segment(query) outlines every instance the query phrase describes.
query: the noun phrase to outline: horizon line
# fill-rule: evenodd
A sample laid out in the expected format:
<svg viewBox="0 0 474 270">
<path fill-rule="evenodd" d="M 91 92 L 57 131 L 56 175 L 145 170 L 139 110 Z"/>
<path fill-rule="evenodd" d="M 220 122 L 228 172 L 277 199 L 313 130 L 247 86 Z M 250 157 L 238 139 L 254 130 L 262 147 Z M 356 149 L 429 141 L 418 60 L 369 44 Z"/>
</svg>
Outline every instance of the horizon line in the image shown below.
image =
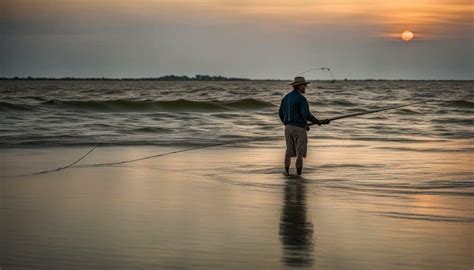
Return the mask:
<svg viewBox="0 0 474 270">
<path fill-rule="evenodd" d="M 139 80 L 160 81 L 291 81 L 291 79 L 275 79 L 265 78 L 267 79 L 259 78 L 254 79 L 248 78 L 230 77 L 207 75 L 203 75 L 210 77 L 206 79 L 199 79 L 195 77 L 189 77 L 185 75 L 166 75 L 161 77 L 34 77 L 30 76 L 22 77 L 18 76 L 10 77 L 0 77 L 1 81 L 10 80 L 58 80 L 92 80 L 115 81 L 135 81 Z M 311 81 L 474 81 L 474 79 L 409 79 L 399 78 L 395 79 L 379 78 L 365 78 L 361 79 L 347 78 L 342 79 L 308 79 Z M 172 79 L 169 77 L 177 77 L 176 79 Z"/>
</svg>

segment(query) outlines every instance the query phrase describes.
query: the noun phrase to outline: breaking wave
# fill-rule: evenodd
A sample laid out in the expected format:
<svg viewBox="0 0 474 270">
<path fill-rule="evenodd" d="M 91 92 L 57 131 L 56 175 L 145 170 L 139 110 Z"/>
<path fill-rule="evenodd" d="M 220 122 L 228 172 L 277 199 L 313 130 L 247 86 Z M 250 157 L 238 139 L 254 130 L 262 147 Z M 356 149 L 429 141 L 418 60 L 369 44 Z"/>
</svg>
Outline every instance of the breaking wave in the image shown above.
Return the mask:
<svg viewBox="0 0 474 270">
<path fill-rule="evenodd" d="M 196 112 L 204 112 L 242 110 L 258 110 L 276 106 L 271 103 L 251 98 L 246 99 L 224 101 L 217 100 L 205 101 L 197 101 L 182 99 L 163 101 L 139 100 L 110 100 L 96 101 L 92 100 L 88 101 L 51 100 L 40 103 L 40 106 L 46 106 L 64 109 L 91 111 L 115 111 L 119 112 L 142 111 L 149 111 Z"/>
</svg>

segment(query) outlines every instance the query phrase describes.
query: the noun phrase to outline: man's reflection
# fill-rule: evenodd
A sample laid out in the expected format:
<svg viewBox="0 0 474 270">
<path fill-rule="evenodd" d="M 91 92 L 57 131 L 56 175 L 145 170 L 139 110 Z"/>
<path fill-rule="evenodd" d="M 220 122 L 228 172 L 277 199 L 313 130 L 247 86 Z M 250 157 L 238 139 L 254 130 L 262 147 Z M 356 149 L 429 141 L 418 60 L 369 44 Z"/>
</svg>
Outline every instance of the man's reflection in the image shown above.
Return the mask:
<svg viewBox="0 0 474 270">
<path fill-rule="evenodd" d="M 306 211 L 305 184 L 297 180 L 295 181 L 287 181 L 285 186 L 284 201 L 281 218 L 279 234 L 282 245 L 283 253 L 282 262 L 289 266 L 311 266 L 313 263 L 313 249 L 314 245 L 313 236 L 313 224 L 307 221 Z"/>
</svg>

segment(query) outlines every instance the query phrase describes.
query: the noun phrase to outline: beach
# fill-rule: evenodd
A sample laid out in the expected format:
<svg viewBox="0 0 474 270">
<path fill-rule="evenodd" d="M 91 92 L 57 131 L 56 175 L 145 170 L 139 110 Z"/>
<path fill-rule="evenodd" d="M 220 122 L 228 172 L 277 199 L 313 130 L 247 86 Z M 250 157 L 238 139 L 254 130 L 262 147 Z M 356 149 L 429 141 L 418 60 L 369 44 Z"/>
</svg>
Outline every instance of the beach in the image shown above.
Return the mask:
<svg viewBox="0 0 474 270">
<path fill-rule="evenodd" d="M 231 269 L 287 269 L 296 268 L 321 269 L 468 269 L 472 266 L 473 236 L 473 182 L 459 180 L 472 178 L 472 155 L 458 150 L 470 146 L 469 140 L 454 144 L 433 142 L 413 143 L 406 150 L 406 143 L 335 140 L 311 140 L 303 179 L 282 176 L 283 141 L 247 143 L 203 149 L 114 166 L 88 166 L 95 164 L 125 160 L 178 150 L 184 148 L 151 146 L 131 147 L 99 147 L 73 168 L 45 174 L 2 179 L 1 226 L 2 251 L 0 258 L 5 269 Z M 60 167 L 84 154 L 90 147 L 51 147 L 47 148 L 11 149 L 2 151 L 2 168 L 8 174 L 19 174 Z M 447 181 L 447 175 L 458 180 Z"/>
</svg>

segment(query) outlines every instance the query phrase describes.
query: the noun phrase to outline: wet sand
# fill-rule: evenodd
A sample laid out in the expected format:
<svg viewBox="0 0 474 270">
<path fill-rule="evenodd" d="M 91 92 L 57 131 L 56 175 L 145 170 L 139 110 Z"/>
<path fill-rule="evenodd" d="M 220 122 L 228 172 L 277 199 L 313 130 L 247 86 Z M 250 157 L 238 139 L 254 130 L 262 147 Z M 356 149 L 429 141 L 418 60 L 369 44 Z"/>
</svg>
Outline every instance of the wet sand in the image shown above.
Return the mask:
<svg viewBox="0 0 474 270">
<path fill-rule="evenodd" d="M 256 144 L 209 148 L 116 166 L 74 168 L 36 176 L 1 178 L 0 267 L 7 269 L 284 269 L 299 267 L 319 269 L 471 269 L 473 265 L 473 216 L 472 153 L 456 149 L 470 146 L 470 142 L 443 142 L 401 143 L 334 140 L 312 140 L 302 180 L 281 175 L 282 144 L 274 145 Z M 88 152 L 88 147 L 3 149 L 0 164 L 2 174 L 19 174 L 62 166 Z M 80 164 L 90 164 L 126 160 L 181 149 L 176 147 L 99 147 Z"/>
</svg>

